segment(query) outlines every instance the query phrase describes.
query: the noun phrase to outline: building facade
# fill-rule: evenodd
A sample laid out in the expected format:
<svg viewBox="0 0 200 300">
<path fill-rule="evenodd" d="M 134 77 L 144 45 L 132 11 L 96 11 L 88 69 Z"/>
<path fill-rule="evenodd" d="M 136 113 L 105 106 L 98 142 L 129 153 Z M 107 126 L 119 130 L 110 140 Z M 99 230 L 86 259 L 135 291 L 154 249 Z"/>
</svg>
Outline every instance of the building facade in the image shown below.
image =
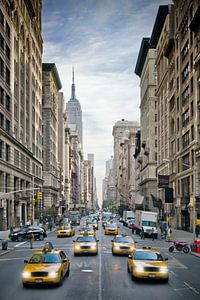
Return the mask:
<svg viewBox="0 0 200 300">
<path fill-rule="evenodd" d="M 42 123 L 43 121 L 43 177 L 44 181 L 43 188 L 43 215 L 53 215 L 55 216 L 58 212 L 59 205 L 60 181 L 60 177 L 58 157 L 58 106 L 59 90 L 62 88 L 61 84 L 57 69 L 54 63 L 43 63 L 42 65 L 43 73 L 42 71 L 43 87 L 42 91 L 43 93 L 43 101 L 42 106 L 43 118 Z"/>
<path fill-rule="evenodd" d="M 41 15 L 42 1 L 38 0 L 32 1 L 3 1 L 0 2 L 0 230 L 8 229 L 12 226 L 18 226 L 26 223 L 29 219 L 32 223 L 35 217 L 34 204 L 33 199 L 37 191 L 41 189 L 43 183 L 42 178 L 42 56 L 43 44 L 41 34 Z"/>
<path fill-rule="evenodd" d="M 156 51 L 151 47 L 150 42 L 150 38 L 143 38 L 138 56 L 136 65 L 135 72 L 140 78 L 140 118 L 141 128 L 140 137 L 141 141 L 140 156 L 138 161 L 140 170 L 140 178 L 138 184 L 138 189 L 140 194 L 144 196 L 144 200 L 143 207 L 152 211 L 155 210 L 153 204 L 151 195 L 157 196 L 157 176 L 156 172 L 157 164 L 157 154 L 158 140 L 157 136 L 158 132 L 157 121 L 158 123 L 157 106 L 157 98 L 155 94 L 156 85 L 157 77 L 157 73 L 155 69 Z"/>
</svg>

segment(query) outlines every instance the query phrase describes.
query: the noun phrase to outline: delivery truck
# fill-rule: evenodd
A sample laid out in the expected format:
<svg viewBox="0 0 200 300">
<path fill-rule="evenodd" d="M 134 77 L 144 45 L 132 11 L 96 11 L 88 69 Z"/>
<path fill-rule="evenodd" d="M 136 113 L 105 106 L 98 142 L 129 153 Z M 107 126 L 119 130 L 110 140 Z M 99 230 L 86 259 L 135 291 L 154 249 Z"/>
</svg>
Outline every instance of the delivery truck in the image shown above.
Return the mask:
<svg viewBox="0 0 200 300">
<path fill-rule="evenodd" d="M 133 220 L 133 223 L 135 218 L 135 213 L 132 211 L 123 211 L 123 220 L 122 218 L 123 224 L 124 226 L 128 226 L 128 222 L 129 220 Z"/>
<path fill-rule="evenodd" d="M 154 232 L 154 238 L 157 238 L 158 234 L 158 214 L 157 212 L 145 211 L 136 210 L 135 215 L 135 228 L 136 234 L 140 234 L 142 228 L 143 226 L 144 232 L 144 236 L 147 237 L 152 237 L 152 232 Z"/>
</svg>

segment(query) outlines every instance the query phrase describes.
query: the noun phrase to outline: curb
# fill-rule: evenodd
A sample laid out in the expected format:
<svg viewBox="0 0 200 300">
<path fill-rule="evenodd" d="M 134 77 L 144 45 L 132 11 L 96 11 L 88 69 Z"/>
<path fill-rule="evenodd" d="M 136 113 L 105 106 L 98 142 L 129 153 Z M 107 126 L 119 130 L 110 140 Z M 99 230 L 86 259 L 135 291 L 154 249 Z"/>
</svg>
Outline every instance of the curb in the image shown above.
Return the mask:
<svg viewBox="0 0 200 300">
<path fill-rule="evenodd" d="M 200 254 L 198 254 L 194 252 L 190 252 L 189 254 L 200 258 Z"/>
</svg>

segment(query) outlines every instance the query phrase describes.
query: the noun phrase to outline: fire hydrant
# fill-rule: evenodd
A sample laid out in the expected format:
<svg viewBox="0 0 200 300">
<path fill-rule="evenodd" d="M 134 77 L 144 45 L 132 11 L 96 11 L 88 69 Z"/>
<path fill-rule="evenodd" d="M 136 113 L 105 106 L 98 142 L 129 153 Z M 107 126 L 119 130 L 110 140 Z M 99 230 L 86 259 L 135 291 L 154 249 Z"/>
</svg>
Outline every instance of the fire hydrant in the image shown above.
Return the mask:
<svg viewBox="0 0 200 300">
<path fill-rule="evenodd" d="M 7 250 L 8 245 L 8 241 L 6 240 L 2 240 L 2 250 Z"/>
</svg>

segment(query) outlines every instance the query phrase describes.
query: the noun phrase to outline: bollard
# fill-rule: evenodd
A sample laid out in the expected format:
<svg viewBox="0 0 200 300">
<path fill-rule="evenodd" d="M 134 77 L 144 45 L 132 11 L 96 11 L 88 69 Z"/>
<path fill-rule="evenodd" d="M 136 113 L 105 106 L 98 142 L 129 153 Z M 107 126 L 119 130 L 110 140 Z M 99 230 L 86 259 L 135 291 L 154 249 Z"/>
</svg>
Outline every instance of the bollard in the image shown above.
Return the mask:
<svg viewBox="0 0 200 300">
<path fill-rule="evenodd" d="M 8 245 L 8 241 L 6 240 L 2 240 L 2 250 L 7 250 Z"/>
</svg>

